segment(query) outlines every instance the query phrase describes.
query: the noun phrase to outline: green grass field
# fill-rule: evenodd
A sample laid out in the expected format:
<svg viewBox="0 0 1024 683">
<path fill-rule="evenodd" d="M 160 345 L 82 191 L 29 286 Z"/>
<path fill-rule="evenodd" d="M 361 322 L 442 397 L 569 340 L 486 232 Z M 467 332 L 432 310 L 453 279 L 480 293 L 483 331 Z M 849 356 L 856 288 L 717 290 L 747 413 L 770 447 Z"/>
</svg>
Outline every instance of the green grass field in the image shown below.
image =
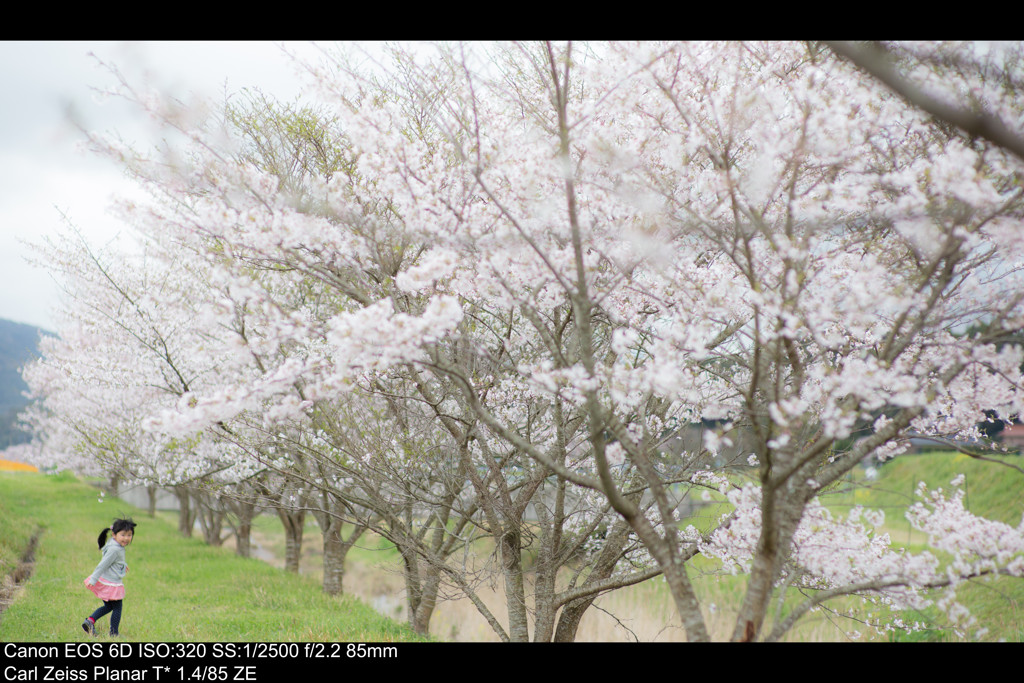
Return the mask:
<svg viewBox="0 0 1024 683">
<path fill-rule="evenodd" d="M 1024 514 L 1024 473 L 1010 467 L 975 459 L 961 453 L 939 453 L 901 456 L 879 468 L 877 480 L 869 487 L 855 489 L 847 495 L 849 502 L 886 511 L 885 527 L 895 545 L 903 545 L 912 550 L 923 550 L 925 540 L 912 530 L 902 512 L 912 501 L 918 481 L 924 481 L 930 489 L 943 488 L 948 494 L 952 489 L 950 482 L 959 474 L 965 474 L 965 507 L 976 515 L 1018 527 Z M 959 601 L 969 608 L 978 624 L 970 629 L 971 638 L 981 629 L 980 641 L 1024 642 L 1024 579 L 1009 577 L 972 580 L 958 589 Z M 923 614 L 906 614 L 907 620 L 921 620 L 931 626 L 927 631 L 896 638 L 910 640 L 953 641 L 958 639 L 945 625 L 937 610 L 929 610 Z M 1024 466 L 1024 456 L 1005 456 L 997 459 L 1019 468 Z"/>
<path fill-rule="evenodd" d="M 129 568 L 120 635 L 127 640 L 169 642 L 194 641 L 288 641 L 385 642 L 423 640 L 404 625 L 383 617 L 353 596 L 325 596 L 313 578 L 285 573 L 257 559 L 239 558 L 227 549 L 209 547 L 199 539 L 182 538 L 174 525 L 113 499 L 99 504 L 96 489 L 68 475 L 53 476 L 27 473 L 0 473 L 0 576 L 8 576 L 18 564 L 31 536 L 40 532 L 32 575 L 17 591 L 12 602 L 0 616 L 0 641 L 72 641 L 89 639 L 79 624 L 101 603 L 81 584 L 100 558 L 95 537 L 120 513 L 130 514 L 139 525 L 126 555 Z M 97 632 L 106 633 L 109 617 L 102 618 Z"/>
</svg>

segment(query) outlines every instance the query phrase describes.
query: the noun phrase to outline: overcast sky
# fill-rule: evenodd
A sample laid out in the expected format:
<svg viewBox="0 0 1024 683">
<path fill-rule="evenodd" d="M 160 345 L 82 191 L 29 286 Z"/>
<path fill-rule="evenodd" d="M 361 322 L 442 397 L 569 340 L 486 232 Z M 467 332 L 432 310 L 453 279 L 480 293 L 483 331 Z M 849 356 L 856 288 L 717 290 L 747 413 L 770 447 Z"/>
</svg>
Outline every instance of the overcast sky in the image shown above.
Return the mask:
<svg viewBox="0 0 1024 683">
<path fill-rule="evenodd" d="M 149 42 L 142 43 L 88 42 L 0 42 L 0 90 L 4 103 L 0 110 L 0 318 L 54 329 L 52 310 L 58 300 L 58 290 L 47 273 L 26 263 L 31 251 L 18 239 L 36 240 L 55 233 L 62 225 L 61 212 L 97 246 L 114 238 L 126 229 L 106 214 L 112 195 L 128 191 L 118 169 L 109 162 L 91 157 L 80 150 L 81 133 L 69 124 L 67 112 L 73 110 L 77 119 L 90 130 L 122 133 L 126 139 L 136 139 L 145 128 L 138 114 L 119 100 L 98 98 L 94 90 L 113 86 L 114 80 L 89 53 L 116 67 L 133 83 L 145 83 L 189 101 L 194 94 L 218 97 L 223 93 L 254 86 L 285 100 L 299 93 L 302 81 L 280 44 L 265 42 Z M 314 54 L 312 45 L 288 43 L 287 49 L 308 55 Z"/>
</svg>

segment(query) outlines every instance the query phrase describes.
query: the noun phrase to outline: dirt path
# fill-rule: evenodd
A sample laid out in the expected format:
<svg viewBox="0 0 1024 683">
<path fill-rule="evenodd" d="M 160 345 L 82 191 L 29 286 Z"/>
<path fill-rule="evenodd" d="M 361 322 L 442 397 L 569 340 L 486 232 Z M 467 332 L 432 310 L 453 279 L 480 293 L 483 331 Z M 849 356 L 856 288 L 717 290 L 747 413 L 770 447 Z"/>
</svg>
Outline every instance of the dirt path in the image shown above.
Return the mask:
<svg viewBox="0 0 1024 683">
<path fill-rule="evenodd" d="M 8 606 L 14 602 L 22 585 L 31 575 L 34 569 L 34 558 L 37 545 L 43 530 L 39 527 L 31 537 L 19 563 L 9 575 L 0 578 L 0 620 Z"/>
</svg>

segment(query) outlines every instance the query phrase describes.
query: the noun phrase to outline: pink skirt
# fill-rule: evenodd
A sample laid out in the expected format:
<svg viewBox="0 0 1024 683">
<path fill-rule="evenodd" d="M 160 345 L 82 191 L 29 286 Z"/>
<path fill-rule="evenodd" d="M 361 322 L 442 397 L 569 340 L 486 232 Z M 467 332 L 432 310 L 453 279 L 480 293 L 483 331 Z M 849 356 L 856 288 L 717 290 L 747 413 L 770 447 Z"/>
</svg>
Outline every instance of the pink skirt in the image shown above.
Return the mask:
<svg viewBox="0 0 1024 683">
<path fill-rule="evenodd" d="M 103 579 L 97 579 L 97 583 L 93 585 L 88 585 L 88 576 L 84 581 L 86 587 L 100 599 L 104 601 L 121 600 L 125 597 L 125 589 L 123 584 L 107 582 Z"/>
</svg>

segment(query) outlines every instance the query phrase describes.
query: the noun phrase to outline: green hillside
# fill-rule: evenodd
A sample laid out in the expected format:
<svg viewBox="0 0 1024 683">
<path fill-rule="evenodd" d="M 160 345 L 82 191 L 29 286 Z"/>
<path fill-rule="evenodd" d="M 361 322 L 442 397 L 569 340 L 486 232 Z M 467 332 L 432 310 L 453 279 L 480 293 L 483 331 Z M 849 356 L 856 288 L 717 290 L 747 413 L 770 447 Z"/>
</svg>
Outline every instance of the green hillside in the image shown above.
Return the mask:
<svg viewBox="0 0 1024 683">
<path fill-rule="evenodd" d="M 21 368 L 28 362 L 38 356 L 38 342 L 41 334 L 47 334 L 43 329 L 33 326 L 0 319 L 0 450 L 14 444 L 26 442 L 29 436 L 16 428 L 17 413 L 25 406 L 26 402 L 23 393 L 28 389 L 20 374 Z"/>
</svg>

